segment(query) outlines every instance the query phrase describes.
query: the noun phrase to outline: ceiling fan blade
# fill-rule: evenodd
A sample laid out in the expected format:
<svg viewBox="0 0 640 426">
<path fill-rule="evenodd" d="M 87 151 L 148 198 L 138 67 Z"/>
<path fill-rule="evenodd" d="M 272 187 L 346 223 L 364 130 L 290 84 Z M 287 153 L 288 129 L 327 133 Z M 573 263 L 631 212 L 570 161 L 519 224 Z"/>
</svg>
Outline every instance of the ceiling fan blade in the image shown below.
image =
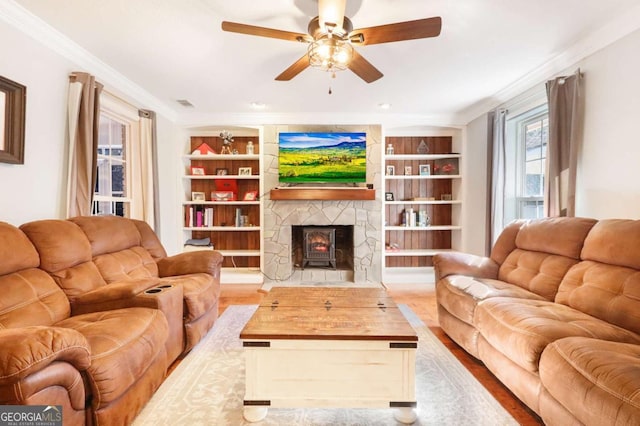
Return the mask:
<svg viewBox="0 0 640 426">
<path fill-rule="evenodd" d="M 308 34 L 292 32 L 256 26 L 238 23 L 223 21 L 222 24 L 222 30 L 232 32 L 250 35 L 294 41 L 303 42 L 309 42 L 313 40 Z"/>
<path fill-rule="evenodd" d="M 408 40 L 436 37 L 440 34 L 442 23 L 441 17 L 434 17 L 429 18 L 371 27 L 353 30 L 348 37 L 353 41 L 362 35 L 363 41 L 356 44 L 368 45 Z"/>
<path fill-rule="evenodd" d="M 354 49 L 352 58 L 348 66 L 351 71 L 352 71 L 367 83 L 370 83 L 377 80 L 384 76 L 381 72 L 356 51 Z"/>
<path fill-rule="evenodd" d="M 318 3 L 320 27 L 324 30 L 325 24 L 330 24 L 335 25 L 335 32 L 342 32 L 343 28 L 343 24 L 346 7 L 346 0 L 319 0 Z"/>
<path fill-rule="evenodd" d="M 303 56 L 274 79 L 280 81 L 288 81 L 295 77 L 309 66 L 309 59 L 306 53 L 304 56 Z"/>
</svg>

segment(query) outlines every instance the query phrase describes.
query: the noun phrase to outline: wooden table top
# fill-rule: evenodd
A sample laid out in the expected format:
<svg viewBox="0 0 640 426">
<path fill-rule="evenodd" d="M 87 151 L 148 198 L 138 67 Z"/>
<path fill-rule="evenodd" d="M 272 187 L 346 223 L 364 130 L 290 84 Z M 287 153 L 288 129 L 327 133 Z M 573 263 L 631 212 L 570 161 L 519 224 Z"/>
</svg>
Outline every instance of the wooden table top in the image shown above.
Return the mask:
<svg viewBox="0 0 640 426">
<path fill-rule="evenodd" d="M 418 341 L 416 333 L 384 289 L 366 288 L 274 287 L 263 299 L 260 305 L 240 334 L 240 339 L 304 339 L 327 340 L 375 340 Z"/>
</svg>

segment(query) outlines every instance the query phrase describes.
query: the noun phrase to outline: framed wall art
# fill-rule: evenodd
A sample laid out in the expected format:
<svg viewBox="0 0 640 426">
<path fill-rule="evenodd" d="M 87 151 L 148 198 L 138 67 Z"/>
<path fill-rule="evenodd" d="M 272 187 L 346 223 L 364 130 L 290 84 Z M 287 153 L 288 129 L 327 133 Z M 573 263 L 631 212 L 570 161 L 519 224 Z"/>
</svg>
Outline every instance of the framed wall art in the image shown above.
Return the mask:
<svg viewBox="0 0 640 426">
<path fill-rule="evenodd" d="M 26 87 L 16 82 L 10 80 L 4 77 L 0 76 L 0 162 L 15 164 L 24 164 L 25 124 L 26 98 Z"/>
</svg>

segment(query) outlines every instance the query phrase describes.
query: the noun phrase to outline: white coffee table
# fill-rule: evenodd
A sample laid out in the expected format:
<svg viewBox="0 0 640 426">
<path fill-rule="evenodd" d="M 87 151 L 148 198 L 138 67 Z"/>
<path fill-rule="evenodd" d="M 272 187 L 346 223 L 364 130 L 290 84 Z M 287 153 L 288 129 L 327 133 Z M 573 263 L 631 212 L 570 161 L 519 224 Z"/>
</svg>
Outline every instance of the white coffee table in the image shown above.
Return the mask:
<svg viewBox="0 0 640 426">
<path fill-rule="evenodd" d="M 394 414 L 397 421 L 412 424 L 415 420 L 415 356 L 418 340 L 416 333 L 384 290 L 372 288 L 293 288 L 275 287 L 265 297 L 257 310 L 240 334 L 245 351 L 246 369 L 244 416 L 247 421 L 254 422 L 262 420 L 267 414 L 269 407 L 395 408 Z"/>
</svg>

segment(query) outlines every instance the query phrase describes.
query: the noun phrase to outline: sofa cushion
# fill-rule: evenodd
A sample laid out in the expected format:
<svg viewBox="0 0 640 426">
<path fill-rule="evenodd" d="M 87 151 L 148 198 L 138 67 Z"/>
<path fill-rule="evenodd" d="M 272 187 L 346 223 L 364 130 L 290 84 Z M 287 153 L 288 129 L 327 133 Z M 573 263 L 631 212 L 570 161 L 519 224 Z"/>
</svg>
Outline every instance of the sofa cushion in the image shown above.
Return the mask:
<svg viewBox="0 0 640 426">
<path fill-rule="evenodd" d="M 92 260 L 91 246 L 88 239 L 82 230 L 75 223 L 65 220 L 40 220 L 23 224 L 20 228 L 30 239 L 38 251 L 41 261 L 40 268 L 48 272 L 73 304 L 76 298 L 85 293 L 107 285 Z"/>
<path fill-rule="evenodd" d="M 640 220 L 632 220 L 608 219 L 599 221 L 593 228 L 586 238 L 581 256 L 582 260 L 589 260 L 597 262 L 640 270 L 640 251 L 638 247 L 640 240 Z"/>
<path fill-rule="evenodd" d="M 140 233 L 141 237 L 141 243 L 144 248 L 150 253 L 152 257 L 156 262 L 160 259 L 167 257 L 167 254 L 156 234 L 150 226 L 145 221 L 132 219 L 132 221 L 137 228 Z"/>
<path fill-rule="evenodd" d="M 620 343 L 580 337 L 570 337 L 555 341 L 546 348 L 541 356 L 539 373 L 542 383 L 549 393 L 556 400 L 584 424 L 615 424 L 626 425 L 637 424 L 640 418 L 640 393 L 637 388 L 640 381 L 640 346 L 632 344 Z"/>
<path fill-rule="evenodd" d="M 69 219 L 80 227 L 86 235 L 90 242 L 92 250 L 93 258 L 102 254 L 117 252 L 132 247 L 141 245 L 141 237 L 136 227 L 131 220 L 117 216 L 82 216 Z"/>
<path fill-rule="evenodd" d="M 108 405 L 120 397 L 145 374 L 147 370 L 156 360 L 158 356 L 165 356 L 165 343 L 168 337 L 168 326 L 165 317 L 159 310 L 144 308 L 128 308 L 80 315 L 59 322 L 56 326 L 75 329 L 85 336 L 91 348 L 91 365 L 87 370 L 88 380 L 92 388 L 93 405 L 98 408 Z"/>
<path fill-rule="evenodd" d="M 50 326 L 70 316 L 70 304 L 65 295 L 48 274 L 41 269 L 31 268 L 0 277 L 0 328 L 22 327 L 36 325 Z"/>
<path fill-rule="evenodd" d="M 521 225 L 515 238 L 515 249 L 509 253 L 500 268 L 498 278 L 509 283 L 514 284 L 540 295 L 549 300 L 553 300 L 562 279 L 571 266 L 579 261 L 584 240 L 596 221 L 592 219 L 580 218 L 549 218 L 525 222 Z"/>
<path fill-rule="evenodd" d="M 3 259 L 0 263 L 0 276 L 8 274 L 25 269 L 38 267 L 40 262 L 38 254 L 35 248 L 24 233 L 17 228 L 5 222 L 0 222 L 0 259 Z"/>
<path fill-rule="evenodd" d="M 640 335 L 608 323 L 561 304 L 546 301 L 497 297 L 488 299 L 480 303 L 475 311 L 474 324 L 483 337 L 497 350 L 501 352 L 515 363 L 530 372 L 538 372 L 539 357 L 548 344 L 561 338 L 575 336 L 591 337 L 607 340 L 640 344 Z"/>
<path fill-rule="evenodd" d="M 129 279 L 158 278 L 158 270 L 157 265 L 147 250 L 140 246 L 136 246 L 111 253 L 98 255 L 94 259 L 94 263 L 107 283 L 122 281 Z"/>
<path fill-rule="evenodd" d="M 20 228 L 29 238 L 36 248 L 41 258 L 41 268 L 48 272 L 55 272 L 67 269 L 92 260 L 91 246 L 86 236 L 79 227 L 70 221 L 62 220 L 40 220 L 23 224 Z"/>
<path fill-rule="evenodd" d="M 557 291 L 562 279 L 570 268 L 578 262 L 576 259 L 562 256 L 539 252 L 515 249 L 507 258 L 500 268 L 499 273 L 499 279 L 508 283 L 516 285 L 529 291 L 538 294 L 548 300 L 553 300 L 556 295 Z"/>
<path fill-rule="evenodd" d="M 616 266 L 590 261 L 584 261 L 570 269 L 563 280 L 556 297 L 556 302 L 564 304 L 603 320 L 640 334 L 640 271 L 626 267 Z"/>
<path fill-rule="evenodd" d="M 509 297 L 542 300 L 545 300 L 540 296 L 526 290 L 518 286 L 497 280 L 489 279 L 475 278 L 462 275 L 452 275 L 438 281 L 436 285 L 436 294 L 438 302 L 444 308 L 451 314 L 468 324 L 472 324 L 476 307 L 479 302 L 491 297 Z"/>
<path fill-rule="evenodd" d="M 596 223 L 596 219 L 590 219 L 574 217 L 555 217 L 544 219 L 532 220 L 521 226 L 516 239 L 516 247 L 523 250 L 534 251 L 545 253 L 554 254 L 578 260 L 586 237 L 591 229 Z"/>
</svg>

